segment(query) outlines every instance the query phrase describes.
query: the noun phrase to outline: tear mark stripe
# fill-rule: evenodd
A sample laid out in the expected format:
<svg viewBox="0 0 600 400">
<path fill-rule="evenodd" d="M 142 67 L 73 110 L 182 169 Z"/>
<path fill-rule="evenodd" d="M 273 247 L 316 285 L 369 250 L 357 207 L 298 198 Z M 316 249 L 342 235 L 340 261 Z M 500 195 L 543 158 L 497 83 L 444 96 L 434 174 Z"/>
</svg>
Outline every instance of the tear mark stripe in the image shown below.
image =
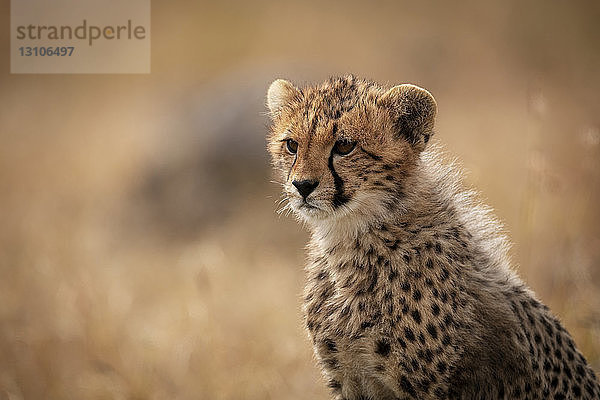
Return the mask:
<svg viewBox="0 0 600 400">
<path fill-rule="evenodd" d="M 287 178 L 286 180 L 289 181 L 291 173 L 296 163 L 297 159 L 297 155 L 296 153 L 294 160 L 290 169 L 288 173 Z"/>
<path fill-rule="evenodd" d="M 349 201 L 349 197 L 344 194 L 344 183 L 343 179 L 339 176 L 335 170 L 333 163 L 333 158 L 334 156 L 333 151 L 330 154 L 328 161 L 328 166 L 334 180 L 335 189 L 335 193 L 333 199 L 333 204 L 335 208 L 339 207 L 343 205 Z"/>
</svg>

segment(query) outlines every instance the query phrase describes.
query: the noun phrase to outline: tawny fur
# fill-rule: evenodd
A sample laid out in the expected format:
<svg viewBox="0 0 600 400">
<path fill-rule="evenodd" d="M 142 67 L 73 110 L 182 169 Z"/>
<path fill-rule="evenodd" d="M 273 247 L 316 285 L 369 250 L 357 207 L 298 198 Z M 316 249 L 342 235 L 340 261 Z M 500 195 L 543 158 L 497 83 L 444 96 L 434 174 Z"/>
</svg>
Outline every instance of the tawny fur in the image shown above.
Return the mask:
<svg viewBox="0 0 600 400">
<path fill-rule="evenodd" d="M 279 171 L 289 208 L 311 229 L 304 308 L 306 323 L 318 362 L 335 399 L 355 400 L 362 399 L 600 399 L 600 388 L 595 375 L 563 326 L 511 270 L 501 226 L 471 193 L 463 190 L 457 167 L 441 163 L 436 149 L 425 149 L 433 132 L 436 104 L 429 92 L 408 84 L 389 89 L 349 76 L 332 79 L 317 87 L 298 88 L 282 79 L 271 84 L 267 100 L 273 123 L 267 142 L 275 168 Z M 318 182 L 315 189 L 304 199 L 294 185 L 302 181 Z M 355 144 L 347 155 L 336 154 L 336 143 Z"/>
</svg>

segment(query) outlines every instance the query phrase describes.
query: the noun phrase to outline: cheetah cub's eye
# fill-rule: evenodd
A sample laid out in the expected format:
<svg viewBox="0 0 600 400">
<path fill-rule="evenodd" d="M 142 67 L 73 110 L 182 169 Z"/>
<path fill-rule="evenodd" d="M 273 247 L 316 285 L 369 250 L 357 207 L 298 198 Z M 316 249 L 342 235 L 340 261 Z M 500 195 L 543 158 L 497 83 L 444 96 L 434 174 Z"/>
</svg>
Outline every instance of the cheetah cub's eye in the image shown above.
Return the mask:
<svg viewBox="0 0 600 400">
<path fill-rule="evenodd" d="M 290 154 L 296 154 L 298 149 L 298 143 L 292 139 L 287 139 L 286 141 L 286 145 L 287 149 Z"/>
<path fill-rule="evenodd" d="M 352 152 L 353 149 L 355 148 L 356 142 L 345 139 L 339 139 L 335 144 L 333 148 L 334 153 L 338 154 L 339 155 L 344 156 Z"/>
</svg>

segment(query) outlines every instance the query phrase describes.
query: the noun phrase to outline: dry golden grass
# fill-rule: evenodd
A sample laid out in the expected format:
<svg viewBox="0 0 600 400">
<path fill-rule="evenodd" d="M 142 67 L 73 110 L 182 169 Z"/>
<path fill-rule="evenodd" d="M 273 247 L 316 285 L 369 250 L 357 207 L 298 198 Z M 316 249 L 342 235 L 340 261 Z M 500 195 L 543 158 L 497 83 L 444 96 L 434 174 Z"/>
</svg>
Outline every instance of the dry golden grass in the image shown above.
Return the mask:
<svg viewBox="0 0 600 400">
<path fill-rule="evenodd" d="M 270 399 L 327 398 L 302 327 L 299 310 L 305 233 L 293 220 L 275 215 L 279 187 L 271 185 L 264 145 L 263 93 L 271 79 L 282 76 L 301 82 L 320 80 L 331 74 L 351 72 L 385 82 L 411 81 L 428 87 L 439 102 L 438 137 L 450 154 L 458 156 L 468 171 L 468 179 L 504 221 L 514 243 L 513 258 L 520 275 L 563 320 L 589 361 L 600 371 L 600 161 L 598 16 L 598 3 L 470 2 L 448 9 L 432 2 L 403 4 L 395 2 L 322 4 L 307 2 L 286 4 L 263 2 L 220 5 L 173 1 L 153 4 L 151 76 L 9 76 L 6 61 L 0 71 L 0 399 Z M 7 55 L 7 30 L 2 31 L 1 51 Z M 8 21 L 7 4 L 0 10 Z"/>
</svg>

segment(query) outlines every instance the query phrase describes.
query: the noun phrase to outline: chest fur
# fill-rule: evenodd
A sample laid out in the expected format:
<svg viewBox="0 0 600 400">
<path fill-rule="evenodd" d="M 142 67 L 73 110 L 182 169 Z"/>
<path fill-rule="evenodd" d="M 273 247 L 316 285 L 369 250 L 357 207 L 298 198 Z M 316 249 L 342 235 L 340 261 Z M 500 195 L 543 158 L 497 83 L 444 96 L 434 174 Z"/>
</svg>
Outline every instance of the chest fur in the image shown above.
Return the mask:
<svg viewBox="0 0 600 400">
<path fill-rule="evenodd" d="M 387 399 L 387 380 L 391 381 L 389 388 L 396 387 L 398 382 L 405 382 L 409 394 L 411 387 L 433 385 L 437 369 L 444 369 L 458 357 L 458 351 L 452 340 L 459 326 L 461 312 L 468 312 L 466 301 L 460 294 L 463 283 L 457 270 L 460 260 L 467 260 L 466 247 L 453 233 L 424 231 L 406 233 L 380 230 L 353 240 L 337 244 L 314 254 L 307 269 L 308 274 L 304 307 L 306 322 L 316 354 L 333 385 L 365 389 L 365 385 L 379 387 L 368 392 Z"/>
</svg>

